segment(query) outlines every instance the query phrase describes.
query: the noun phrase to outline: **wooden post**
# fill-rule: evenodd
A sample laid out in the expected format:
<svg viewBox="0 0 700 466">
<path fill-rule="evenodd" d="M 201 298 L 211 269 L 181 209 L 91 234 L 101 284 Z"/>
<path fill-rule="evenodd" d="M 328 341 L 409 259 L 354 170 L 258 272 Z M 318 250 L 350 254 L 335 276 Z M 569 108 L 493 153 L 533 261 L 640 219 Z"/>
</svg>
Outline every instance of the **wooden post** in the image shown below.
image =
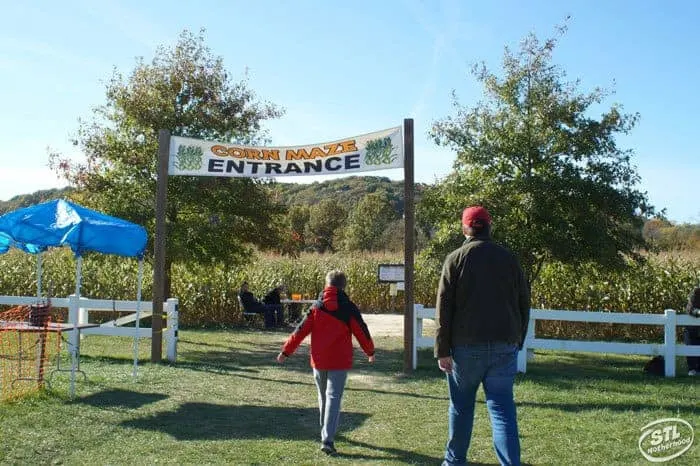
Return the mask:
<svg viewBox="0 0 700 466">
<path fill-rule="evenodd" d="M 167 186 L 170 142 L 170 134 L 168 130 L 160 129 L 158 137 L 159 146 L 158 155 L 157 188 L 156 197 L 155 227 L 154 250 L 152 315 L 152 339 L 151 362 L 160 362 L 162 358 L 162 321 L 163 305 L 165 297 L 165 272 L 166 238 L 167 233 L 166 228 Z"/>
<path fill-rule="evenodd" d="M 404 373 L 411 373 L 413 368 L 414 324 L 414 248 L 414 132 L 413 119 L 404 119 L 404 128 L 403 132 L 404 144 L 404 209 L 405 231 L 404 262 L 404 277 L 405 287 L 404 294 L 405 298 L 404 321 Z"/>
</svg>

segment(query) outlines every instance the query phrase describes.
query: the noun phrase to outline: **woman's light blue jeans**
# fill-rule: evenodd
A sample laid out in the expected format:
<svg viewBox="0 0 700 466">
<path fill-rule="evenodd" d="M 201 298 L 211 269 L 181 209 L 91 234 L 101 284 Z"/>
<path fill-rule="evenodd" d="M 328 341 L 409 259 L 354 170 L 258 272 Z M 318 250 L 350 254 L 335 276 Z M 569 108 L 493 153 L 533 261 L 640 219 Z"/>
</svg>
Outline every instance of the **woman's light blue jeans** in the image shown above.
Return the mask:
<svg viewBox="0 0 700 466">
<path fill-rule="evenodd" d="M 493 443 L 499 462 L 503 465 L 520 465 L 520 447 L 517 423 L 516 409 L 513 396 L 514 379 L 517 371 L 517 355 L 518 349 L 516 345 L 504 343 L 489 343 L 459 346 L 452 349 L 453 365 L 452 373 L 447 375 L 450 400 L 449 413 L 449 436 L 443 465 L 465 465 L 472 432 L 476 393 L 479 385 L 483 384 L 488 411 L 491 419 Z"/>
<path fill-rule="evenodd" d="M 318 394 L 321 434 L 321 441 L 325 444 L 333 444 L 339 421 L 342 398 L 347 377 L 347 370 L 320 370 L 314 369 L 313 372 Z"/>
</svg>

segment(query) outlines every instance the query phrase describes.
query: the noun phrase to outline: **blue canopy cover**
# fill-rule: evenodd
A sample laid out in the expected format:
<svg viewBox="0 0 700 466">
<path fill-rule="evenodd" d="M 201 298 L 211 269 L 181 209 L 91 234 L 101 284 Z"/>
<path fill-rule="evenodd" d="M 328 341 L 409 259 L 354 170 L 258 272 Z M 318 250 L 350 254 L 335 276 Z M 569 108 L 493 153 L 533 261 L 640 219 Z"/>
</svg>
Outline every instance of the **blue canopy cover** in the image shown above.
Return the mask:
<svg viewBox="0 0 700 466">
<path fill-rule="evenodd" d="M 147 240 L 147 232 L 142 226 L 83 207 L 65 200 L 54 200 L 7 213 L 0 217 L 0 253 L 4 253 L 11 247 L 16 247 L 30 253 L 36 254 L 50 247 L 70 246 L 75 255 L 80 256 L 85 252 L 92 251 L 123 256 L 143 258 Z"/>
</svg>

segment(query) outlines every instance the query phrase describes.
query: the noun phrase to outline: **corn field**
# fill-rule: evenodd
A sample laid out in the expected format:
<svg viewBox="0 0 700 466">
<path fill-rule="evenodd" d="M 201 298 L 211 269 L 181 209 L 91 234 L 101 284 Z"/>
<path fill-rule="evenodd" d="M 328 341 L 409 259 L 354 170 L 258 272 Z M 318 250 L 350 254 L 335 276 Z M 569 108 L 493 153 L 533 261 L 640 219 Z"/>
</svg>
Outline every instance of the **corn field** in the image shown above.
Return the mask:
<svg viewBox="0 0 700 466">
<path fill-rule="evenodd" d="M 402 256 L 395 254 L 307 254 L 295 259 L 272 255 L 257 255 L 246 265 L 233 268 L 187 264 L 174 264 L 172 278 L 172 295 L 180 299 L 180 325 L 184 327 L 206 327 L 239 325 L 242 319 L 236 296 L 241 283 L 248 280 L 252 292 L 260 297 L 279 283 L 286 284 L 289 293 L 299 293 L 313 298 L 321 291 L 326 272 L 333 269 L 343 270 L 348 278 L 348 293 L 364 312 L 391 313 L 402 312 L 404 304 L 402 291 L 395 297 L 390 296 L 389 284 L 377 282 L 378 265 L 382 263 L 402 263 Z M 697 254 L 651 256 L 644 264 L 630 264 L 626 271 L 606 272 L 589 263 L 573 266 L 555 263 L 546 265 L 532 290 L 532 307 L 545 309 L 592 310 L 615 312 L 662 313 L 665 309 L 683 310 L 689 291 L 700 284 L 700 270 Z M 136 298 L 137 280 L 137 263 L 134 259 L 97 255 L 84 256 L 81 294 L 92 298 L 132 300 Z M 658 340 L 662 337 L 657 327 L 555 322 L 542 322 L 537 334 L 563 338 L 619 340 L 636 339 Z M 15 250 L 0 256 L 0 295 L 34 296 L 36 292 L 36 257 Z M 65 297 L 75 291 L 75 260 L 69 250 L 57 249 L 44 254 L 42 280 L 43 296 Z M 440 264 L 424 262 L 418 257 L 415 267 L 414 301 L 429 307 L 434 306 Z M 152 268 L 146 264 L 142 299 L 149 300 L 152 294 Z"/>
</svg>

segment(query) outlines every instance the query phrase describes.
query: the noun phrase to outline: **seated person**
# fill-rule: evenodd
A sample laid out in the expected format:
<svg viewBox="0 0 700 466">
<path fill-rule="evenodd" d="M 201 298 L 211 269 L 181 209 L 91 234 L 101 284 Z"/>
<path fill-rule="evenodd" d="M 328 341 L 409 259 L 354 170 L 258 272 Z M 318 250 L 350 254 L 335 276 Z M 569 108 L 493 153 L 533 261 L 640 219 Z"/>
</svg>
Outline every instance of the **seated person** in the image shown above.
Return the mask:
<svg viewBox="0 0 700 466">
<path fill-rule="evenodd" d="M 265 296 L 262 301 L 266 305 L 273 306 L 276 314 L 276 325 L 280 326 L 284 325 L 284 317 L 283 308 L 281 302 L 281 294 L 285 289 L 284 285 L 280 284 L 268 292 Z"/>
<path fill-rule="evenodd" d="M 247 282 L 243 282 L 240 289 L 238 296 L 243 307 L 243 311 L 249 313 L 260 313 L 264 314 L 265 328 L 273 328 L 275 325 L 275 307 L 273 306 L 264 304 L 256 299 L 252 292 L 249 291 Z"/>
</svg>

